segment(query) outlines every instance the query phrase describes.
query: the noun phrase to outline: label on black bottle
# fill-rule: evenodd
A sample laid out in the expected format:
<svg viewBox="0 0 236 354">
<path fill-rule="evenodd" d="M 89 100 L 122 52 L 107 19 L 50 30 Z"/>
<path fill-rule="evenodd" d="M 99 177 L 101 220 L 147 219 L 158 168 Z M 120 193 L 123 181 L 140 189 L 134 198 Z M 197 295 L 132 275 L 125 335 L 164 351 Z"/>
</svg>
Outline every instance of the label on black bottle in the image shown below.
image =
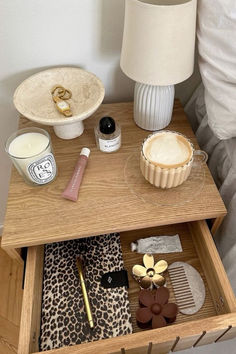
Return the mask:
<svg viewBox="0 0 236 354">
<path fill-rule="evenodd" d="M 106 152 L 113 152 L 119 149 L 121 145 L 121 140 L 120 135 L 115 138 L 110 140 L 104 140 L 100 138 L 99 139 L 99 147 L 101 151 Z"/>
</svg>

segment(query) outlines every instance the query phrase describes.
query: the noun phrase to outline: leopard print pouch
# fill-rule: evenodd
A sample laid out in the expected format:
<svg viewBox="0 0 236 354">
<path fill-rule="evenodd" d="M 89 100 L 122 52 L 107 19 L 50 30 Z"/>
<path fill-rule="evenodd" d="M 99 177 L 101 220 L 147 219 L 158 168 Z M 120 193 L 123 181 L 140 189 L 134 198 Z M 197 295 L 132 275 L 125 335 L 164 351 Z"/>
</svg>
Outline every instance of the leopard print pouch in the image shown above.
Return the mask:
<svg viewBox="0 0 236 354">
<path fill-rule="evenodd" d="M 45 254 L 42 308 L 40 346 L 41 351 L 54 349 L 65 346 L 74 345 L 86 342 L 132 333 L 131 316 L 129 306 L 128 293 L 126 287 L 121 287 L 105 289 L 101 285 L 101 278 L 104 273 L 122 270 L 124 266 L 122 256 L 119 234 L 107 234 L 104 235 L 69 241 L 50 244 L 45 246 Z M 88 323 L 84 302 L 76 265 L 76 257 L 82 254 L 84 267 L 84 275 L 86 286 L 94 321 L 94 328 L 91 330 Z"/>
</svg>

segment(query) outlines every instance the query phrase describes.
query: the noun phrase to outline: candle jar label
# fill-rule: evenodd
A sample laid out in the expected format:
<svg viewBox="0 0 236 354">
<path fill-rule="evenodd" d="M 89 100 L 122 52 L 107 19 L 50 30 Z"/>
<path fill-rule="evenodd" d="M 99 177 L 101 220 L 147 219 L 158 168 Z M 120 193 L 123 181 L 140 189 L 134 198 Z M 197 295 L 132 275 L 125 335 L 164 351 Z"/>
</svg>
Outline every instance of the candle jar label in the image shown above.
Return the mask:
<svg viewBox="0 0 236 354">
<path fill-rule="evenodd" d="M 56 175 L 56 165 L 55 160 L 53 154 L 49 153 L 51 154 L 48 154 L 42 158 L 36 161 L 35 161 L 28 166 L 28 171 L 31 178 L 35 183 L 40 184 L 44 184 L 48 183 L 54 179 Z"/>
</svg>

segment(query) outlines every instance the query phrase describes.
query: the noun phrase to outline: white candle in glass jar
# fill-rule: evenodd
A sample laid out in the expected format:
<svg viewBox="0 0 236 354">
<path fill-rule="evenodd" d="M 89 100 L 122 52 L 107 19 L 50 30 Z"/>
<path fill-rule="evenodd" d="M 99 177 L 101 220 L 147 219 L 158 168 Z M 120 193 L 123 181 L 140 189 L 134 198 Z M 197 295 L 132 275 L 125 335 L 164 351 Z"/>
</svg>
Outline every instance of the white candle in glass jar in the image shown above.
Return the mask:
<svg viewBox="0 0 236 354">
<path fill-rule="evenodd" d="M 54 179 L 56 175 L 56 165 L 54 157 L 51 149 L 50 138 L 47 132 L 41 129 L 37 128 L 33 128 L 30 132 L 30 128 L 18 132 L 14 137 L 9 137 L 10 140 L 7 144 L 7 151 L 19 173 L 23 176 L 26 181 L 32 184 L 44 184 L 48 183 Z"/>
</svg>

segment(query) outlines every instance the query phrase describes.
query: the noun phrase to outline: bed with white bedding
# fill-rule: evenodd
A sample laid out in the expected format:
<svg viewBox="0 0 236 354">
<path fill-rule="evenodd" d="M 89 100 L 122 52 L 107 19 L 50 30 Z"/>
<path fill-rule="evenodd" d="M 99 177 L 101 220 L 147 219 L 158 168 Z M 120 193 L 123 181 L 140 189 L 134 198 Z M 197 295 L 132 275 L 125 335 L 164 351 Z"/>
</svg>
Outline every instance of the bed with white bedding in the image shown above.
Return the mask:
<svg viewBox="0 0 236 354">
<path fill-rule="evenodd" d="M 198 62 L 202 80 L 201 84 L 194 93 L 192 97 L 185 107 L 185 111 L 188 116 L 201 148 L 207 152 L 209 156 L 208 165 L 221 194 L 228 212 L 215 237 L 215 241 L 233 289 L 236 295 L 236 0 L 198 0 L 198 15 L 197 32 L 199 57 Z M 183 351 L 183 353 L 220 354 L 232 354 L 236 352 L 236 339 L 233 340 Z"/>
<path fill-rule="evenodd" d="M 236 138 L 232 138 L 225 140 L 221 140 L 215 136 L 208 124 L 208 116 L 206 110 L 206 106 L 204 98 L 204 87 L 202 83 L 195 92 L 193 96 L 186 106 L 185 110 L 191 122 L 201 149 L 205 150 L 209 156 L 208 165 L 210 169 L 227 209 L 227 214 L 215 237 L 216 244 L 231 283 L 233 289 L 236 295 Z"/>
</svg>

